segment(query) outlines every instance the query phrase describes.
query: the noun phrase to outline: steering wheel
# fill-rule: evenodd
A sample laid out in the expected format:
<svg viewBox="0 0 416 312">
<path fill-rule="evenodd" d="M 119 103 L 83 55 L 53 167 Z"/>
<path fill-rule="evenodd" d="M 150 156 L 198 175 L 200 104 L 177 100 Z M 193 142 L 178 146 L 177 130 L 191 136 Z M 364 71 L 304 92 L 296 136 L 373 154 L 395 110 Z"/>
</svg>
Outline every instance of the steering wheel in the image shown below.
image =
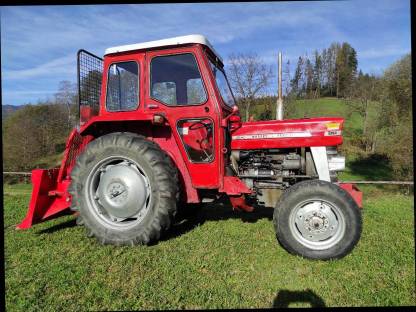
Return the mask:
<svg viewBox="0 0 416 312">
<path fill-rule="evenodd" d="M 204 127 L 207 128 L 211 126 L 211 122 L 209 120 L 208 123 L 204 123 L 203 120 L 198 120 L 200 121 L 197 121 L 193 123 L 192 124 L 189 128 L 190 130 L 194 130 L 199 129 Z"/>
</svg>

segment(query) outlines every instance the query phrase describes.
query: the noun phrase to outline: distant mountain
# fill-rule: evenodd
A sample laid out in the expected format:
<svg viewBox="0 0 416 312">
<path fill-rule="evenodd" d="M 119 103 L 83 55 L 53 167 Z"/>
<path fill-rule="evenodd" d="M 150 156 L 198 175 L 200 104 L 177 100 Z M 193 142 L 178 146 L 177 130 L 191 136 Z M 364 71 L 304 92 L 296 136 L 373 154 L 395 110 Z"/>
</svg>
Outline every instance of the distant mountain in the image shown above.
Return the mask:
<svg viewBox="0 0 416 312">
<path fill-rule="evenodd" d="M 2 120 L 3 120 L 18 110 L 23 108 L 26 106 L 24 105 L 17 106 L 15 105 L 2 105 Z"/>
</svg>

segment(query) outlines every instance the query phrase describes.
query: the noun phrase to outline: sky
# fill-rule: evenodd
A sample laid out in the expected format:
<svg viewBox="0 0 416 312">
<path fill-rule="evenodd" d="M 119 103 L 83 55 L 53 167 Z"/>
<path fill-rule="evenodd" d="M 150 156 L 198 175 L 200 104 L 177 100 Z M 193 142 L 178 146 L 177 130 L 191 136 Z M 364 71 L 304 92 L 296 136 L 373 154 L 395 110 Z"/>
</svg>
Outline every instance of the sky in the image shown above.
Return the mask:
<svg viewBox="0 0 416 312">
<path fill-rule="evenodd" d="M 105 49 L 109 47 L 155 40 L 191 34 L 201 34 L 207 37 L 224 60 L 232 53 L 257 53 L 265 63 L 272 65 L 277 82 L 277 53 L 282 50 L 284 62 L 290 61 L 293 72 L 298 57 L 327 47 L 333 42 L 349 42 L 357 52 L 359 69 L 366 73 L 381 75 L 387 67 L 411 50 L 410 15 L 410 0 L 353 0 L 349 1 L 289 1 L 275 2 L 151 4 L 36 6 L 20 6 L 0 7 L 1 27 L 1 60 L 2 104 L 20 105 L 54 98 L 60 81 L 65 80 L 76 82 L 76 54 L 79 49 L 85 49 L 99 56 L 103 56 Z M 278 84 L 274 80 L 269 93 L 276 93 L 274 86 Z"/>
</svg>

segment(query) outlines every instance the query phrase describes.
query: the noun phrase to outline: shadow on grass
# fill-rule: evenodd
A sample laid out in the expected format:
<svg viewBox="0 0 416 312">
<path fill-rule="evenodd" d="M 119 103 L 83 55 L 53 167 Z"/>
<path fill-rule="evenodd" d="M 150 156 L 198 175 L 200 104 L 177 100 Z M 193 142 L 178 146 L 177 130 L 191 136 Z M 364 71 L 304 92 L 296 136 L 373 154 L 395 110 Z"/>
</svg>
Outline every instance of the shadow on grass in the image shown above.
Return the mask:
<svg viewBox="0 0 416 312">
<path fill-rule="evenodd" d="M 317 307 L 325 307 L 325 303 L 323 299 L 308 288 L 306 291 L 300 291 L 280 290 L 277 294 L 273 301 L 272 308 L 288 308 L 291 303 L 309 303 L 312 308 Z"/>
<path fill-rule="evenodd" d="M 42 230 L 38 231 L 37 234 L 50 234 L 67 228 L 71 228 L 77 226 L 76 221 L 76 219 L 73 219 L 63 222 L 57 224 Z"/>
<path fill-rule="evenodd" d="M 391 180 L 392 178 L 393 172 L 388 159 L 382 156 L 383 155 L 374 154 L 364 158 L 360 158 L 349 163 L 349 166 L 352 172 L 352 173 L 361 175 L 366 180 L 376 181 L 377 180 Z"/>
<path fill-rule="evenodd" d="M 218 203 L 187 205 L 185 207 L 181 207 L 175 219 L 174 223 L 161 239 L 162 242 L 182 235 L 191 231 L 198 226 L 203 224 L 207 221 L 216 221 L 232 219 L 239 219 L 244 222 L 254 223 L 261 219 L 265 218 L 272 221 L 274 209 L 260 206 L 256 207 L 253 212 L 239 212 L 233 211 L 231 205 L 228 203 L 224 203 L 218 202 Z"/>
<path fill-rule="evenodd" d="M 180 208 L 171 227 L 159 241 L 165 241 L 182 235 L 193 230 L 196 226 L 201 225 L 207 221 L 215 221 L 231 219 L 239 219 L 245 222 L 253 223 L 260 219 L 265 218 L 272 221 L 273 209 L 262 207 L 256 207 L 254 211 L 250 213 L 246 212 L 239 212 L 233 211 L 231 205 L 228 203 L 216 202 L 218 203 L 186 205 L 186 206 Z M 54 225 L 36 232 L 39 234 L 49 234 L 69 228 L 77 226 L 75 218 Z M 73 213 L 64 213 L 64 212 L 47 220 L 50 220 Z"/>
</svg>

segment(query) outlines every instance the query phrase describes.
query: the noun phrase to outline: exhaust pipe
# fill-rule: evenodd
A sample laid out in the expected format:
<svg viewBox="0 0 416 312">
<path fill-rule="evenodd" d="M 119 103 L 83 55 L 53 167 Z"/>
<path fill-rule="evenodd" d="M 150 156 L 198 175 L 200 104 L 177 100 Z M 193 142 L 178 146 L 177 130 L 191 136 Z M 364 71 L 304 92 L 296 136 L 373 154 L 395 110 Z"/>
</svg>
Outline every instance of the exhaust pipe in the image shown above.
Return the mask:
<svg viewBox="0 0 416 312">
<path fill-rule="evenodd" d="M 283 108 L 282 89 L 282 54 L 280 51 L 278 54 L 278 96 L 276 108 L 276 120 L 282 120 L 283 118 Z"/>
</svg>

